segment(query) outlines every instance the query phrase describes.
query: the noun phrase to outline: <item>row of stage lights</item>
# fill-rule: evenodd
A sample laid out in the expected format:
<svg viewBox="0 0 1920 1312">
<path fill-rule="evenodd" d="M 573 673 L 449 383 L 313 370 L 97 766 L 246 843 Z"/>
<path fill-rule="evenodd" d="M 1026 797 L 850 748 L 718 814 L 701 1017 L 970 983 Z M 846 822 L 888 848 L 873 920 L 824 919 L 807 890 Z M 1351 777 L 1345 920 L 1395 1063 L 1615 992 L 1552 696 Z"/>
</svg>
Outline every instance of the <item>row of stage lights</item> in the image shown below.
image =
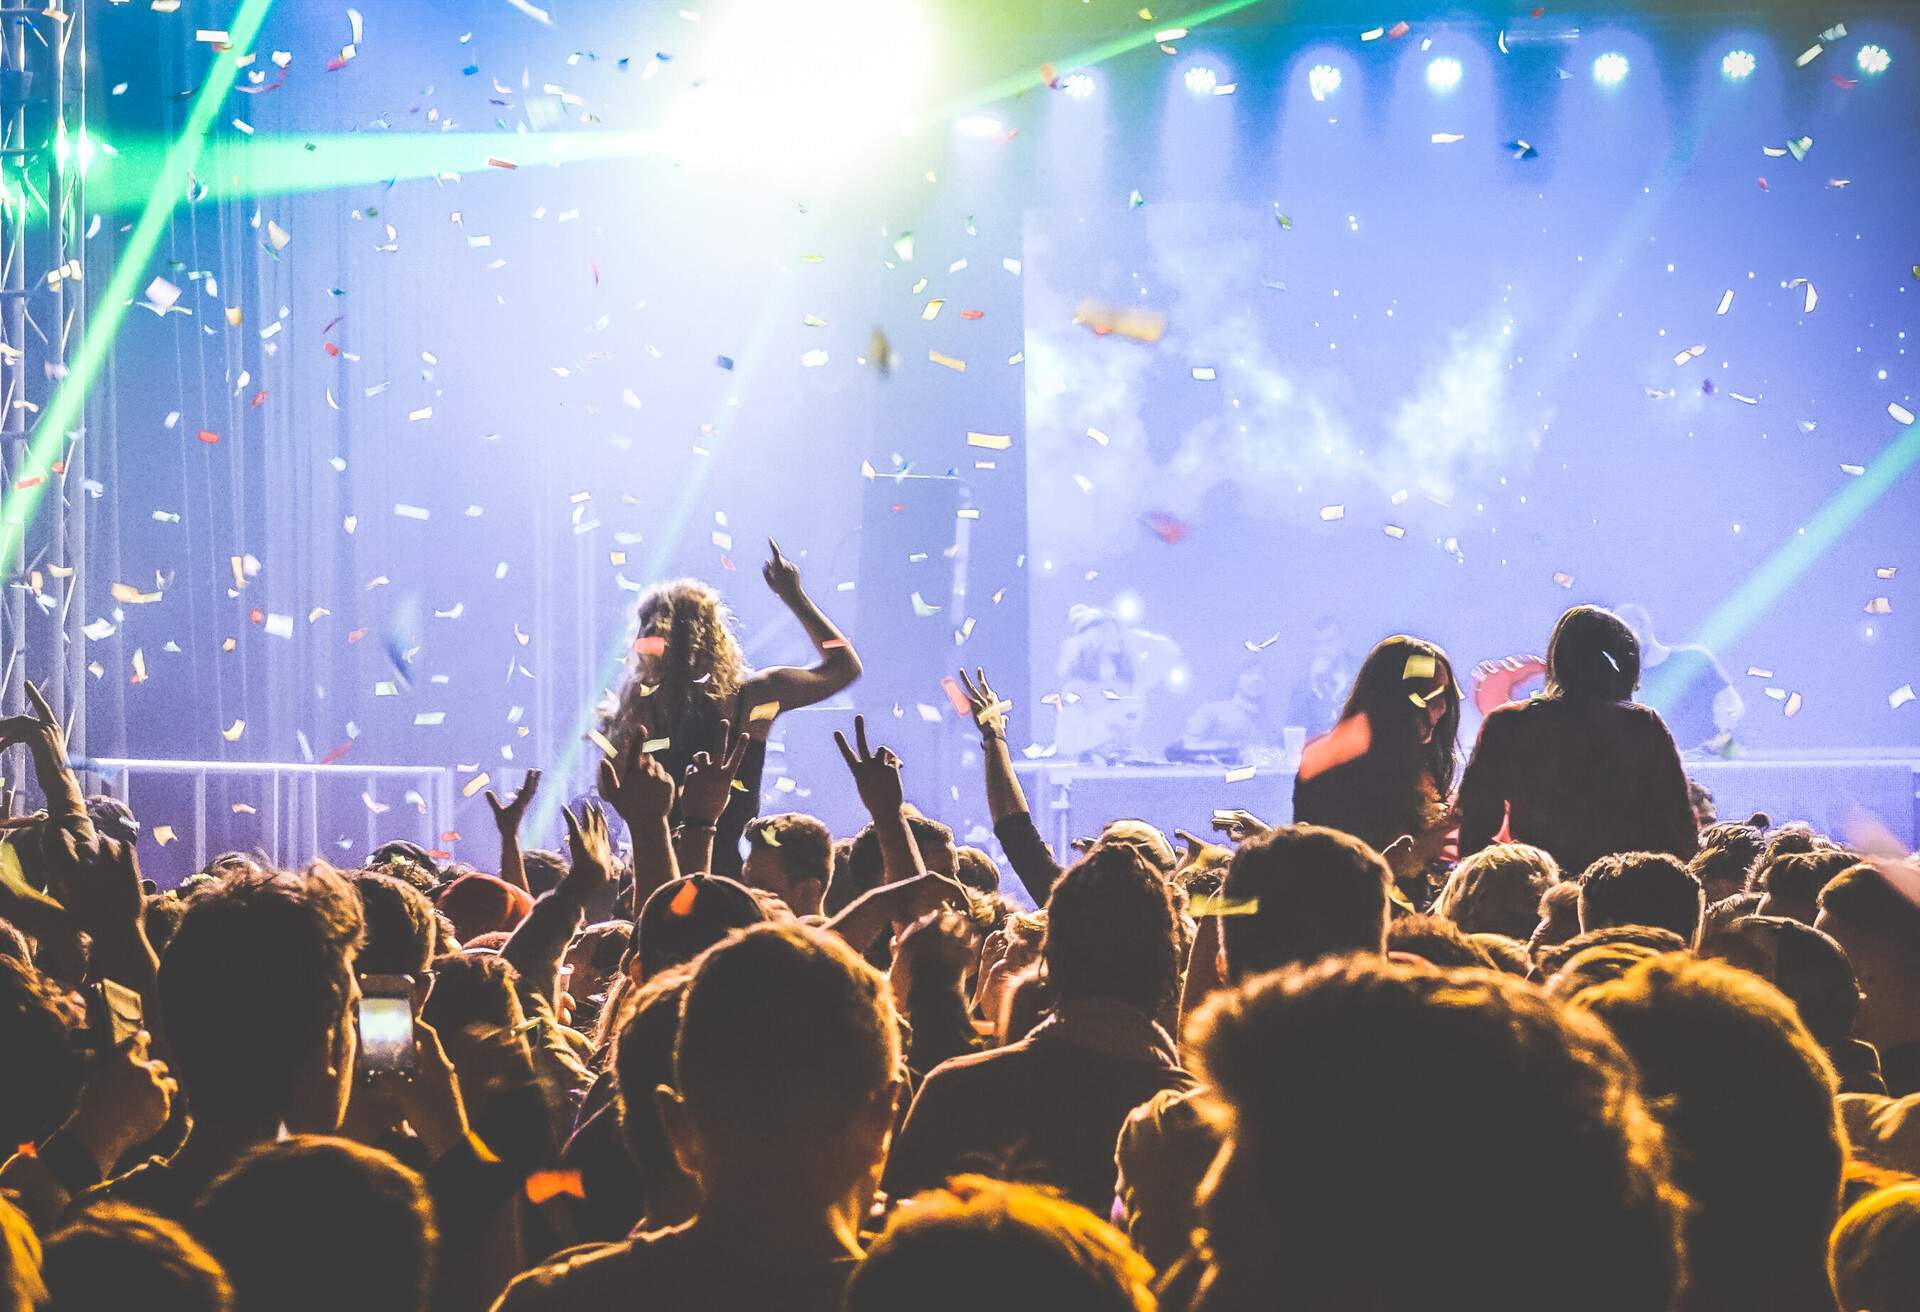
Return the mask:
<svg viewBox="0 0 1920 1312">
<path fill-rule="evenodd" d="M 1429 89 L 1444 95 L 1454 90 L 1464 78 L 1464 67 L 1456 58 L 1441 56 L 1428 63 L 1425 76 Z M 1593 59 L 1591 74 L 1597 85 L 1612 88 L 1624 81 L 1631 67 L 1625 55 L 1610 50 Z M 1308 87 L 1315 101 L 1325 101 L 1339 90 L 1344 79 L 1339 68 L 1323 63 L 1312 66 L 1308 74 Z M 1198 98 L 1219 94 L 1222 86 L 1218 73 L 1211 66 L 1196 64 L 1186 68 L 1182 77 L 1187 90 Z M 1721 71 L 1728 80 L 1741 81 L 1753 74 L 1758 64 L 1755 55 L 1743 48 L 1726 52 L 1721 61 Z M 1891 64 L 1890 52 L 1876 44 L 1863 44 L 1856 54 L 1856 66 L 1869 77 L 1883 74 Z M 1058 86 L 1071 99 L 1084 100 L 1096 93 L 1097 85 L 1092 75 L 1084 71 L 1067 74 Z M 997 119 L 985 116 L 971 116 L 958 122 L 963 135 L 994 138 L 1005 133 L 1004 125 Z"/>
</svg>

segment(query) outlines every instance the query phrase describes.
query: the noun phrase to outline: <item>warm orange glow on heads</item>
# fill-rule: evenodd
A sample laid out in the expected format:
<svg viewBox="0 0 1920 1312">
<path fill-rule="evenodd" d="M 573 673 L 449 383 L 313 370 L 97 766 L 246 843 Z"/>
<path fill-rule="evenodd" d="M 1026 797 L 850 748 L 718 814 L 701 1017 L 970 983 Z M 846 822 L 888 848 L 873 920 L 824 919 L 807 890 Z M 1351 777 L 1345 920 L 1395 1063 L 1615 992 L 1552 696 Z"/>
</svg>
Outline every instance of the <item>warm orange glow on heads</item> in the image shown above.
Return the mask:
<svg viewBox="0 0 1920 1312">
<path fill-rule="evenodd" d="M 1365 755 L 1371 744 L 1370 724 L 1366 713 L 1360 712 L 1343 720 L 1330 732 L 1308 743 L 1302 752 L 1298 778 L 1305 781 Z"/>
</svg>

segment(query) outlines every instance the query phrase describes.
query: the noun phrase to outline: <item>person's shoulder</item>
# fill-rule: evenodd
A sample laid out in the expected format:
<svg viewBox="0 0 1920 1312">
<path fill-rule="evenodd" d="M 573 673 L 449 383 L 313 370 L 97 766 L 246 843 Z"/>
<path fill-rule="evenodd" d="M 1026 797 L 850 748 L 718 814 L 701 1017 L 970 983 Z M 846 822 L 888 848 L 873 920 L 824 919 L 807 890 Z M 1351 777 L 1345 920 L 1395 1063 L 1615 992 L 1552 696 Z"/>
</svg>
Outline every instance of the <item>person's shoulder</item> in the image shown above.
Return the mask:
<svg viewBox="0 0 1920 1312">
<path fill-rule="evenodd" d="M 1030 1039 L 1023 1039 L 1018 1042 L 1001 1047 L 963 1054 L 945 1060 L 928 1073 L 925 1084 L 963 1082 L 1000 1073 L 1020 1063 L 1031 1049 Z"/>
<path fill-rule="evenodd" d="M 584 1312 L 627 1306 L 633 1298 L 637 1281 L 647 1265 L 651 1238 L 639 1238 L 610 1243 L 584 1245 L 560 1253 L 514 1278 L 494 1306 L 493 1312 L 540 1312 L 544 1309 L 574 1309 Z"/>
</svg>

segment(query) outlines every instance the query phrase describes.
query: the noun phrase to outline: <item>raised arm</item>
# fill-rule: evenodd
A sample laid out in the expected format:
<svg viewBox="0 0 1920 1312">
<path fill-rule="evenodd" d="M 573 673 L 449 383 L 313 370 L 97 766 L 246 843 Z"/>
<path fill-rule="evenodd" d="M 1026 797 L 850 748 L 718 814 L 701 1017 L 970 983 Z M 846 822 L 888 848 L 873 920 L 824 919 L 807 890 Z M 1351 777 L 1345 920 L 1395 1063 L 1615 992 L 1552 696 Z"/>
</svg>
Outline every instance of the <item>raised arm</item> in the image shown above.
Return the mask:
<svg viewBox="0 0 1920 1312">
<path fill-rule="evenodd" d="M 744 759 L 749 742 L 746 731 L 733 736 L 729 722 L 722 719 L 720 726 L 719 760 L 704 749 L 691 757 L 681 789 L 681 824 L 675 838 L 680 869 L 691 872 L 711 872 L 717 826 L 731 799 L 734 781 Z"/>
<path fill-rule="evenodd" d="M 977 668 L 971 680 L 963 670 L 960 675 L 974 720 L 980 731 L 989 809 L 996 835 L 1016 875 L 1037 905 L 1043 905 L 1063 870 L 1039 832 L 1014 768 L 1006 738 L 1007 715 L 1012 703 L 996 695 L 982 669 Z"/>
<path fill-rule="evenodd" d="M 773 706 L 773 713 L 750 717 L 744 731 L 764 739 L 777 712 L 820 703 L 851 685 L 862 673 L 860 660 L 844 636 L 804 591 L 797 567 L 783 556 L 776 543 L 769 539 L 770 557 L 762 572 L 767 585 L 800 622 L 820 657 L 811 667 L 773 667 L 756 673 L 742 692 L 748 707 Z"/>
<path fill-rule="evenodd" d="M 569 870 L 556 887 L 538 899 L 501 950 L 501 955 L 518 969 L 527 988 L 551 1004 L 556 1004 L 559 965 L 595 894 L 612 879 L 612 849 L 604 814 L 598 806 L 587 804 L 577 819 L 571 810 L 563 810 L 568 830 L 571 861 Z"/>
<path fill-rule="evenodd" d="M 635 918 L 650 892 L 680 876 L 668 820 L 675 796 L 675 784 L 663 766 L 643 748 L 650 734 L 645 724 L 637 726 L 633 745 L 622 760 L 603 759 L 599 768 L 599 791 L 627 825 L 633 847 L 633 899 L 631 913 Z"/>
<path fill-rule="evenodd" d="M 503 803 L 491 789 L 484 794 L 499 833 L 501 851 L 499 873 L 501 879 L 531 893 L 525 871 L 519 830 L 528 806 L 537 792 L 541 777 L 541 770 L 529 769 L 522 785 L 510 802 Z"/>
</svg>

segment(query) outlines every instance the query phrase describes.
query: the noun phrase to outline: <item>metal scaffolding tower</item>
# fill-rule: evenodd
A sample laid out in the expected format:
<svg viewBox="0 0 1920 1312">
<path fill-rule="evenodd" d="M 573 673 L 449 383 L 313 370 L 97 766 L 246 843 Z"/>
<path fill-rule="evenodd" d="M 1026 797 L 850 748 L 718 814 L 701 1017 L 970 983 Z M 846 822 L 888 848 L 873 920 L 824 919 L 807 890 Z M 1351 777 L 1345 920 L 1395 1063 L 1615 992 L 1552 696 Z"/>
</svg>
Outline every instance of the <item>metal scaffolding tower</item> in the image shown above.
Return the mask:
<svg viewBox="0 0 1920 1312">
<path fill-rule="evenodd" d="M 84 176 L 94 150 L 86 128 L 86 0 L 73 0 L 70 12 L 56 0 L 36 4 L 0 3 L 0 236 L 0 441 L 8 515 L 22 515 L 16 492 L 31 486 L 28 450 L 39 438 L 37 419 L 66 374 L 66 362 L 86 328 Z M 88 408 L 76 428 L 58 435 L 57 457 L 42 476 L 48 484 L 4 563 L 5 593 L 0 608 L 0 711 L 16 715 L 25 709 L 24 682 L 31 674 L 66 724 L 72 753 L 84 756 L 86 715 L 85 589 L 86 497 L 82 495 Z M 10 750 L 2 771 L 10 782 L 25 779 L 31 768 L 20 748 Z"/>
</svg>

